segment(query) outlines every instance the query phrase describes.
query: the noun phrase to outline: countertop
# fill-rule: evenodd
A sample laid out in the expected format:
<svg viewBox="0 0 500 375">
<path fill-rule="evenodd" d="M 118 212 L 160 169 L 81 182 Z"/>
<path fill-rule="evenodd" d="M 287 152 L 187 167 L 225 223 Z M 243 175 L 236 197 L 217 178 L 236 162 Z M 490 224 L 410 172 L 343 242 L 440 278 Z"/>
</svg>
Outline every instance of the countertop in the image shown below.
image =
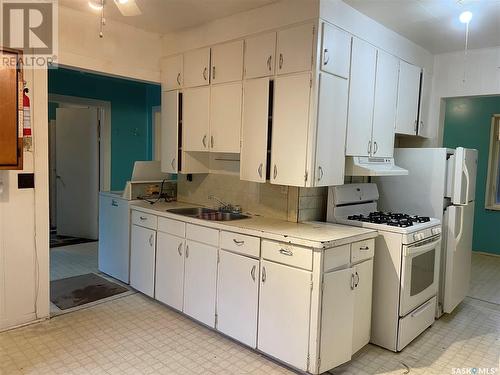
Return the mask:
<svg viewBox="0 0 500 375">
<path fill-rule="evenodd" d="M 130 205 L 130 208 L 140 211 L 207 227 L 250 235 L 273 240 L 320 249 L 325 249 L 367 239 L 378 237 L 378 232 L 374 230 L 337 224 L 321 222 L 309 222 L 295 223 L 277 219 L 268 218 L 260 216 L 254 216 L 244 219 L 224 222 L 203 220 L 180 215 L 167 212 L 166 210 L 174 208 L 191 207 L 197 207 L 197 205 L 188 203 L 178 202 L 169 202 L 171 203 L 160 202 L 152 205 L 146 202 L 135 202 Z"/>
</svg>

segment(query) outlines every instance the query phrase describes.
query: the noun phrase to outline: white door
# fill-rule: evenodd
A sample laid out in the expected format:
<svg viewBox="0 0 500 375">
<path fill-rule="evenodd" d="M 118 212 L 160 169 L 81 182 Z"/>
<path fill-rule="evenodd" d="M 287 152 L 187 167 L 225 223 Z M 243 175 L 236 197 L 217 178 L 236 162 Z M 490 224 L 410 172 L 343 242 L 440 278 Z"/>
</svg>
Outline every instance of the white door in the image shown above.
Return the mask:
<svg viewBox="0 0 500 375">
<path fill-rule="evenodd" d="M 321 73 L 319 81 L 319 94 L 316 145 L 316 165 L 314 179 L 315 186 L 323 186 L 342 185 L 344 181 L 345 153 L 345 142 L 347 122 L 348 89 L 349 85 L 348 80 L 327 74 Z"/>
<path fill-rule="evenodd" d="M 399 63 L 398 59 L 386 53 L 379 50 L 377 54 L 376 82 L 375 87 L 374 107 L 373 116 L 373 139 L 372 156 L 385 157 L 392 157 L 394 152 L 395 125 L 396 117 L 398 81 Z"/>
<path fill-rule="evenodd" d="M 465 297 L 469 290 L 470 279 L 474 213 L 474 201 L 469 204 L 464 206 L 450 206 L 446 209 L 444 217 L 444 228 L 447 237 L 444 257 L 446 266 L 444 284 L 444 298 L 443 311 L 450 314 L 455 308 Z"/>
<path fill-rule="evenodd" d="M 99 180 L 99 152 L 98 129 L 98 112 L 96 108 L 56 108 L 56 210 L 57 234 L 61 235 L 93 239 L 98 239 L 98 202 Z"/>
<path fill-rule="evenodd" d="M 350 268 L 324 274 L 323 281 L 323 289 L 321 327 L 320 357 L 321 359 L 320 372 L 324 372 L 350 360 L 351 356 L 353 333 L 354 299 L 354 269 Z"/>
<path fill-rule="evenodd" d="M 420 92 L 421 68 L 401 60 L 400 63 L 399 82 L 398 91 L 398 100 L 396 122 L 396 133 L 400 134 L 415 135 L 418 127 L 417 120 L 418 116 Z"/>
<path fill-rule="evenodd" d="M 352 351 L 353 354 L 357 352 L 370 342 L 371 328 L 372 302 L 373 259 L 370 259 L 358 264 L 354 267 L 355 277 L 354 301 L 353 320 L 353 328 Z"/>
<path fill-rule="evenodd" d="M 213 328 L 215 327 L 216 282 L 217 278 L 217 248 L 215 247 L 188 240 L 186 240 L 185 257 L 184 300 L 184 313 L 201 322 Z"/>
<path fill-rule="evenodd" d="M 310 305 L 311 289 L 311 273 L 306 271 L 263 260 L 261 264 L 258 340 L 258 349 L 296 368 L 307 371 L 307 364 L 309 336 Z"/>
<path fill-rule="evenodd" d="M 335 27 L 323 22 L 322 35 L 321 69 L 326 72 L 345 78 L 349 78 L 351 51 L 352 36 L 347 33 Z"/>
<path fill-rule="evenodd" d="M 347 133 L 346 150 L 346 155 L 355 156 L 366 156 L 370 155 L 372 134 L 373 114 L 377 51 L 375 47 L 368 43 L 357 38 L 353 38 L 352 51 L 350 83 L 349 104 Z"/>
<path fill-rule="evenodd" d="M 240 140 L 242 107 L 242 82 L 212 86 L 211 91 L 210 124 L 210 150 L 214 152 L 236 153 L 240 153 Z"/>
<path fill-rule="evenodd" d="M 155 282 L 155 299 L 160 301 L 180 311 L 183 309 L 184 270 L 184 239 L 161 232 L 157 232 L 157 240 Z"/>
<path fill-rule="evenodd" d="M 277 71 L 278 74 L 285 74 L 311 70 L 312 64 L 313 49 L 314 27 L 311 23 L 302 25 L 278 31 L 277 44 L 277 57 L 276 61 Z"/>
<path fill-rule="evenodd" d="M 311 77 L 309 73 L 276 78 L 274 90 L 274 107 L 272 133 L 271 170 L 271 183 L 275 184 L 295 186 L 305 186 L 305 171 L 309 120 L 310 88 Z"/>
<path fill-rule="evenodd" d="M 276 40 L 276 32 L 263 34 L 245 40 L 245 78 L 248 79 L 270 76 L 274 75 Z"/>
<path fill-rule="evenodd" d="M 182 82 L 183 76 L 182 72 L 183 68 L 183 55 L 178 55 L 166 58 L 162 62 L 161 70 L 162 76 L 162 90 L 171 90 L 180 89 L 182 86 Z"/>
<path fill-rule="evenodd" d="M 240 179 L 249 181 L 262 182 L 266 182 L 268 139 L 269 109 L 269 87 L 270 83 L 268 78 L 263 78 L 245 81 L 243 99 L 243 114 L 241 144 L 240 171 Z"/>
<path fill-rule="evenodd" d="M 192 51 L 186 52 L 183 57 L 183 63 L 184 87 L 191 87 L 207 85 L 209 84 L 210 74 L 210 48 L 203 48 Z"/>
<path fill-rule="evenodd" d="M 221 44 L 212 47 L 212 61 L 211 82 L 215 84 L 228 82 L 241 81 L 243 74 L 243 40 Z"/>
<path fill-rule="evenodd" d="M 476 180 L 478 154 L 477 150 L 459 147 L 455 150 L 454 161 L 455 159 L 454 172 L 452 178 L 452 204 L 465 205 L 475 200 Z"/>
<path fill-rule="evenodd" d="M 131 227 L 130 254 L 130 285 L 135 289 L 151 297 L 154 297 L 154 285 L 155 263 L 156 239 L 156 233 L 154 230 L 142 227 L 133 224 Z"/>
<path fill-rule="evenodd" d="M 161 130 L 161 171 L 167 173 L 178 173 L 178 140 L 179 118 L 179 91 L 173 90 L 175 91 L 162 92 Z"/>
<path fill-rule="evenodd" d="M 182 112 L 183 118 L 183 130 L 182 134 L 183 140 L 183 151 L 209 151 L 209 122 L 210 100 L 210 87 L 200 87 L 196 88 L 187 89 L 183 91 L 183 108 Z"/>
<path fill-rule="evenodd" d="M 221 250 L 220 255 L 218 274 L 217 307 L 217 329 L 229 336 L 253 348 L 256 348 L 257 330 L 257 321 L 259 278 L 259 260 L 246 257 Z"/>
</svg>

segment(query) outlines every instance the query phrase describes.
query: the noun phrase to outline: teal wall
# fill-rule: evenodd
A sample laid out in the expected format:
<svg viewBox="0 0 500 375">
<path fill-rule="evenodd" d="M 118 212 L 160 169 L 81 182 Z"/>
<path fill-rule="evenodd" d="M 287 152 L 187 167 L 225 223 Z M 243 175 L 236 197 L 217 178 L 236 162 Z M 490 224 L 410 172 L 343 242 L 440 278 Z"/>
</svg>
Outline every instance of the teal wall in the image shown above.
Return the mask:
<svg viewBox="0 0 500 375">
<path fill-rule="evenodd" d="M 123 190 L 126 181 L 130 178 L 134 162 L 138 160 L 152 160 L 152 107 L 161 105 L 161 89 L 159 85 L 150 84 L 60 68 L 49 70 L 48 83 L 49 94 L 56 94 L 101 100 L 111 102 L 111 190 Z M 49 103 L 49 118 L 55 118 L 56 103 Z"/>
<path fill-rule="evenodd" d="M 446 109 L 443 146 L 453 148 L 460 146 L 479 150 L 476 198 L 474 225 L 473 250 L 500 254 L 500 211 L 485 210 L 485 195 L 487 175 L 492 114 L 500 114 L 500 96 L 494 97 L 454 98 L 446 100 Z"/>
</svg>

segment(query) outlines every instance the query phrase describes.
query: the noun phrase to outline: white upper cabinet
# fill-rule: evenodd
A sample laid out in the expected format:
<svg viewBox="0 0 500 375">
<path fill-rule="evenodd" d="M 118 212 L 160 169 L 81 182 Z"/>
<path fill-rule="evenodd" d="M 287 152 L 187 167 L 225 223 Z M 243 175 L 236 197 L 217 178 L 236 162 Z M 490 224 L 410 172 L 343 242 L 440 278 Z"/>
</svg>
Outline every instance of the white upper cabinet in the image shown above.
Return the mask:
<svg viewBox="0 0 500 375">
<path fill-rule="evenodd" d="M 285 74 L 311 70 L 312 65 L 313 53 L 314 27 L 311 23 L 302 25 L 278 31 L 277 53 L 276 64 L 278 74 Z"/>
<path fill-rule="evenodd" d="M 243 41 L 237 41 L 218 45 L 212 47 L 212 55 L 211 82 L 214 84 L 238 81 L 242 80 L 243 70 Z"/>
<path fill-rule="evenodd" d="M 305 186 L 306 175 L 307 142 L 308 136 L 311 75 L 306 73 L 295 75 L 276 77 L 274 91 L 274 105 L 271 156 L 271 183 L 275 184 L 297 186 Z"/>
<path fill-rule="evenodd" d="M 345 79 L 328 74 L 320 73 L 319 88 L 318 113 L 316 141 L 316 165 L 314 179 L 314 186 L 323 186 L 342 185 L 344 182 L 345 152 L 345 141 L 347 122 L 347 111 L 349 82 Z"/>
<path fill-rule="evenodd" d="M 396 124 L 396 133 L 400 134 L 415 135 L 417 134 L 418 122 L 417 124 L 418 117 L 420 92 L 421 74 L 421 68 L 401 60 L 400 64 L 397 111 Z"/>
<path fill-rule="evenodd" d="M 179 104 L 179 91 L 175 90 L 162 93 L 161 129 L 161 170 L 166 173 L 178 173 L 178 146 Z"/>
<path fill-rule="evenodd" d="M 243 99 L 243 117 L 241 143 L 240 172 L 240 179 L 255 182 L 266 182 L 266 177 L 267 153 L 269 113 L 269 87 L 270 83 L 268 78 L 261 78 L 245 81 Z"/>
<path fill-rule="evenodd" d="M 430 101 L 432 86 L 432 75 L 423 69 L 422 74 L 420 101 L 419 115 L 418 128 L 418 135 L 422 137 L 432 138 L 436 135 L 437 129 L 427 122 L 427 117 L 429 113 Z M 438 124 L 432 124 L 435 126 Z"/>
<path fill-rule="evenodd" d="M 369 156 L 371 148 L 374 98 L 377 50 L 374 46 L 357 38 L 353 38 L 352 49 L 349 103 L 346 154 L 346 155 L 355 156 Z"/>
<path fill-rule="evenodd" d="M 276 35 L 276 33 L 272 33 L 262 34 L 245 40 L 245 66 L 244 70 L 246 79 L 256 78 L 270 76 L 274 75 L 275 67 Z"/>
<path fill-rule="evenodd" d="M 351 45 L 352 39 L 351 35 L 333 26 L 323 23 L 322 34 L 322 45 L 320 66 L 323 71 L 345 78 L 349 78 L 351 51 Z"/>
<path fill-rule="evenodd" d="M 163 60 L 161 68 L 162 82 L 162 90 L 173 90 L 182 88 L 183 74 L 183 55 L 177 55 L 175 56 L 169 57 Z"/>
<path fill-rule="evenodd" d="M 395 125 L 397 101 L 398 79 L 399 60 L 393 56 L 379 50 L 377 54 L 377 62 L 374 109 L 373 114 L 373 125 L 372 156 L 385 157 L 392 157 L 394 148 Z"/>
<path fill-rule="evenodd" d="M 242 99 L 242 82 L 212 86 L 211 91 L 210 122 L 210 151 L 215 152 L 236 153 L 240 153 L 240 142 Z"/>
<path fill-rule="evenodd" d="M 209 151 L 209 120 L 210 98 L 210 87 L 199 87 L 197 88 L 185 89 L 183 92 L 183 131 L 182 135 L 183 139 L 183 151 Z"/>
<path fill-rule="evenodd" d="M 204 48 L 184 53 L 183 61 L 184 87 L 193 87 L 207 85 L 210 83 L 210 48 Z"/>
</svg>

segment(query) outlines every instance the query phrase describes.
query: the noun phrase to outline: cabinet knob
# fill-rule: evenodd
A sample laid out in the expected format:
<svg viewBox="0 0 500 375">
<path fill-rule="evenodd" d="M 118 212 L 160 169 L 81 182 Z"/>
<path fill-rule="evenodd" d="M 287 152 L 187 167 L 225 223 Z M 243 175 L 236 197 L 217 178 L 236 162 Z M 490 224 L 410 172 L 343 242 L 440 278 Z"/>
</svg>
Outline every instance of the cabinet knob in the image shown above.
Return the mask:
<svg viewBox="0 0 500 375">
<path fill-rule="evenodd" d="M 177 83 L 180 87 L 181 83 L 181 80 L 180 82 L 181 76 L 181 75 L 182 74 L 178 73 L 177 78 Z"/>
<path fill-rule="evenodd" d="M 357 288 L 359 284 L 360 278 L 358 272 L 355 272 L 355 287 Z"/>
<path fill-rule="evenodd" d="M 318 181 L 322 181 L 320 180 L 322 179 L 324 174 L 323 171 L 322 167 L 320 165 L 318 168 Z"/>
<path fill-rule="evenodd" d="M 280 253 L 287 256 L 293 256 L 293 252 L 287 249 L 283 249 L 283 248 L 279 250 Z"/>
<path fill-rule="evenodd" d="M 234 239 L 233 238 L 233 242 L 238 246 L 240 246 L 244 245 L 245 241 L 241 240 L 241 241 Z"/>
<path fill-rule="evenodd" d="M 267 277 L 266 272 L 266 271 L 265 267 L 262 267 L 262 278 L 261 278 L 263 285 L 265 282 Z"/>
<path fill-rule="evenodd" d="M 140 220 L 143 221 L 147 220 L 147 217 L 141 216 L 140 215 Z"/>
<path fill-rule="evenodd" d="M 207 135 L 204 135 L 203 140 L 202 138 L 202 142 L 205 149 L 207 146 Z"/>
<path fill-rule="evenodd" d="M 377 153 L 378 149 L 378 145 L 376 141 L 372 144 L 374 145 L 374 150 L 373 154 L 375 155 Z"/>
<path fill-rule="evenodd" d="M 203 73 L 203 77 L 206 82 L 207 79 L 207 75 L 208 69 L 209 68 L 205 67 Z"/>
<path fill-rule="evenodd" d="M 281 53 L 280 52 L 279 61 L 279 69 L 281 70 L 283 66 L 284 60 L 283 54 Z"/>
<path fill-rule="evenodd" d="M 351 286 L 350 284 L 351 290 L 354 290 L 355 286 L 355 274 L 351 274 Z"/>
<path fill-rule="evenodd" d="M 178 247 L 178 250 L 179 256 L 182 256 L 182 242 L 181 242 Z"/>
<path fill-rule="evenodd" d="M 171 164 L 173 171 L 176 171 L 175 164 L 175 160 L 177 159 L 173 158 Z"/>
<path fill-rule="evenodd" d="M 272 71 L 272 56 L 270 55 L 267 60 L 267 64 L 269 72 L 270 71 Z"/>
<path fill-rule="evenodd" d="M 368 251 L 370 248 L 367 246 L 363 246 L 359 248 L 359 250 L 364 251 Z"/>
<path fill-rule="evenodd" d="M 328 65 L 329 61 L 329 55 L 328 50 L 326 47 L 323 52 L 323 63 L 324 65 Z"/>
<path fill-rule="evenodd" d="M 264 163 L 260 163 L 258 170 L 259 177 L 262 178 L 263 164 Z"/>
<path fill-rule="evenodd" d="M 185 253 L 185 257 L 188 258 L 189 256 L 189 247 L 190 246 L 186 245 Z"/>
<path fill-rule="evenodd" d="M 152 233 L 149 238 L 149 242 L 150 246 L 153 246 L 154 242 L 154 236 Z"/>
<path fill-rule="evenodd" d="M 371 139 L 368 143 L 368 149 L 367 149 L 369 156 L 371 153 L 372 147 L 372 143 Z"/>
<path fill-rule="evenodd" d="M 254 265 L 252 268 L 250 273 L 251 273 L 252 280 L 255 281 L 256 279 L 255 274 L 256 270 L 256 266 Z"/>
<path fill-rule="evenodd" d="M 212 68 L 212 79 L 215 80 L 216 74 L 215 76 L 216 69 L 214 65 Z"/>
</svg>

